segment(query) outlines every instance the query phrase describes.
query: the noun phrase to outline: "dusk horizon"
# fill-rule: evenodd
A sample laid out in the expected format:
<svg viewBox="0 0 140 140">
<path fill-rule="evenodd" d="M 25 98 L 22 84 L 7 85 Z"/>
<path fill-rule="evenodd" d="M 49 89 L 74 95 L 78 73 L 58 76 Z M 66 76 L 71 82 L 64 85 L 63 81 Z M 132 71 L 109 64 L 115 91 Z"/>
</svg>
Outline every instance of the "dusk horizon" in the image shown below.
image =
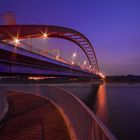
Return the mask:
<svg viewBox="0 0 140 140">
<path fill-rule="evenodd" d="M 135 140 L 139 139 L 140 129 L 140 35 L 140 1 L 136 0 L 81 0 L 0 0 L 0 93 L 0 140 L 64 140 Z"/>
<path fill-rule="evenodd" d="M 57 0 L 51 1 L 39 1 L 27 0 L 23 1 L 13 0 L 11 3 L 7 0 L 2 0 L 0 3 L 1 6 L 0 13 L 3 13 L 7 11 L 11 11 L 15 13 L 16 17 L 17 24 L 36 24 L 55 25 L 60 26 L 69 27 L 78 31 L 85 35 L 90 41 L 93 45 L 96 53 L 99 64 L 99 67 L 102 73 L 106 75 L 140 75 L 140 42 L 139 38 L 140 32 L 140 10 L 139 8 L 140 2 L 136 1 L 118 1 L 114 2 L 108 1 L 107 2 L 103 1 L 99 2 L 95 1 L 84 1 L 80 2 L 79 0 L 73 1 L 66 1 L 62 0 L 58 2 Z"/>
</svg>

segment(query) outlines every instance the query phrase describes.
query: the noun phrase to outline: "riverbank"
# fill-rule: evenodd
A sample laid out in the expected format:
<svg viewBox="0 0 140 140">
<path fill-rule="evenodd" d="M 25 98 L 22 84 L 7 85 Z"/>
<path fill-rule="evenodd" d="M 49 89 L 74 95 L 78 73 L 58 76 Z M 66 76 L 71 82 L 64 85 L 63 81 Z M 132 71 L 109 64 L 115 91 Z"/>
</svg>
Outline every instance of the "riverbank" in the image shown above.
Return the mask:
<svg viewBox="0 0 140 140">
<path fill-rule="evenodd" d="M 105 81 L 107 83 L 122 83 L 133 84 L 140 83 L 140 76 L 138 75 L 123 75 L 119 76 L 117 75 L 115 76 L 106 76 Z"/>
</svg>

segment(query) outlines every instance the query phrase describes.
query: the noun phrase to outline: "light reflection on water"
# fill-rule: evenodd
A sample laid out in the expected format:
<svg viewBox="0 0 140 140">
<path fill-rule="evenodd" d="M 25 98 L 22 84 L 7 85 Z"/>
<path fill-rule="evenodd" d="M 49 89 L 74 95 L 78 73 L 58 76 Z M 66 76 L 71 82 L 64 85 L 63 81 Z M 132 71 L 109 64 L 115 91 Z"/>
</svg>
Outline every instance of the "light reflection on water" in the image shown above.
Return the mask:
<svg viewBox="0 0 140 140">
<path fill-rule="evenodd" d="M 112 132 L 119 140 L 136 140 L 140 139 L 139 137 L 140 131 L 140 85 L 138 84 L 131 85 L 125 84 L 103 84 L 102 86 L 101 84 L 96 94 L 92 103 L 89 107 L 95 112 L 95 113 L 103 122 Z"/>
<path fill-rule="evenodd" d="M 96 100 L 97 98 L 96 103 L 96 114 L 98 117 L 99 115 L 101 119 L 102 118 L 104 121 L 107 120 L 107 114 L 106 99 L 106 95 L 107 97 L 106 93 L 106 89 L 105 84 L 101 85 L 100 85 L 98 90 L 97 92 L 97 96 Z"/>
</svg>

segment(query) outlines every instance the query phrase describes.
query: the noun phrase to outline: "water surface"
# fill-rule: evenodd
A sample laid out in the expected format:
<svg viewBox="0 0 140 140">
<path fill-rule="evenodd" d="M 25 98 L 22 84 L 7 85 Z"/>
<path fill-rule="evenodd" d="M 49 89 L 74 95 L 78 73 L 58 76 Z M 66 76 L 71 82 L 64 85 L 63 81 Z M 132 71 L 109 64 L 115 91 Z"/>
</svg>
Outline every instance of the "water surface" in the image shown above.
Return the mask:
<svg viewBox="0 0 140 140">
<path fill-rule="evenodd" d="M 70 91 L 74 94 L 80 98 L 80 93 L 83 97 L 83 95 L 87 96 L 86 100 L 84 99 L 83 99 L 85 103 L 89 106 L 102 121 L 112 132 L 118 139 L 125 140 L 136 140 L 140 139 L 140 89 L 140 84 L 103 84 L 102 86 L 101 84 L 96 94 L 94 90 L 93 92 L 91 87 L 85 87 L 79 88 L 73 87 L 67 88 L 69 87 L 65 88 Z"/>
<path fill-rule="evenodd" d="M 96 114 L 111 130 L 117 137 L 119 139 L 132 140 L 136 139 L 134 140 L 140 139 L 139 137 L 140 131 L 140 85 L 130 84 L 107 84 L 105 85 L 101 85 L 97 93 L 96 100 L 93 104 L 90 105 L 91 108 Z"/>
</svg>

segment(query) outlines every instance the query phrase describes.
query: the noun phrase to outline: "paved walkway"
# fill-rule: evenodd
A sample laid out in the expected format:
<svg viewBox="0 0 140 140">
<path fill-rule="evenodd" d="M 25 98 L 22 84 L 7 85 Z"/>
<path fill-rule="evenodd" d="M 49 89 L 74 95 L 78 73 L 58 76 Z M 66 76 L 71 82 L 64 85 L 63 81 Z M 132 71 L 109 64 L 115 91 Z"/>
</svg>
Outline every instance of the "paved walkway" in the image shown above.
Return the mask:
<svg viewBox="0 0 140 140">
<path fill-rule="evenodd" d="M 70 140 L 69 134 L 66 126 L 64 122 L 63 118 L 55 106 L 48 101 L 40 97 L 34 95 L 23 93 L 8 93 L 8 101 L 10 104 L 10 108 L 6 118 L 5 119 L 1 124 L 0 122 L 0 140 Z"/>
</svg>

